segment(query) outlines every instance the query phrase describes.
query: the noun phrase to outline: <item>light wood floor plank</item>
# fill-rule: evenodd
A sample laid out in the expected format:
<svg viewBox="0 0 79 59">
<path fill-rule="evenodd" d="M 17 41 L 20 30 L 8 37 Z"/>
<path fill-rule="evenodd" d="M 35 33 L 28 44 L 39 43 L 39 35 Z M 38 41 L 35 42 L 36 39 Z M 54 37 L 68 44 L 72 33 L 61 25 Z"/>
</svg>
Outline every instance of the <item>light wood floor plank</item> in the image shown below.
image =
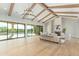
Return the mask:
<svg viewBox="0 0 79 59">
<path fill-rule="evenodd" d="M 28 39 L 30 38 L 27 39 L 23 38 L 11 40 L 5 41 L 0 41 L 0 55 L 4 55 L 8 56 L 6 55 L 15 56 L 78 56 L 79 54 L 79 39 L 74 38 L 68 41 L 68 39 L 65 43 L 61 44 L 57 44 L 55 43 L 42 40 L 39 39 L 39 37 L 31 37 L 33 38 Z"/>
</svg>

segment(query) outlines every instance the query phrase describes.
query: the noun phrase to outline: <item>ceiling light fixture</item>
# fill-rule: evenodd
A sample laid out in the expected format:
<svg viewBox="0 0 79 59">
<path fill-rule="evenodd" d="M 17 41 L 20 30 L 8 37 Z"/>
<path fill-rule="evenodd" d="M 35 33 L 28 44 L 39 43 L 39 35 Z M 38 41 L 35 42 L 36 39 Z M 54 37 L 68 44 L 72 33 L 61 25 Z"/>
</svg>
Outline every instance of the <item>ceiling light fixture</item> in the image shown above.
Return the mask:
<svg viewBox="0 0 79 59">
<path fill-rule="evenodd" d="M 24 19 L 25 18 L 29 18 L 27 17 L 30 16 L 33 18 L 36 16 L 34 15 L 32 9 L 31 11 L 29 7 L 31 6 L 28 4 L 28 8 L 25 10 L 24 11 L 23 15 L 25 15 Z"/>
</svg>

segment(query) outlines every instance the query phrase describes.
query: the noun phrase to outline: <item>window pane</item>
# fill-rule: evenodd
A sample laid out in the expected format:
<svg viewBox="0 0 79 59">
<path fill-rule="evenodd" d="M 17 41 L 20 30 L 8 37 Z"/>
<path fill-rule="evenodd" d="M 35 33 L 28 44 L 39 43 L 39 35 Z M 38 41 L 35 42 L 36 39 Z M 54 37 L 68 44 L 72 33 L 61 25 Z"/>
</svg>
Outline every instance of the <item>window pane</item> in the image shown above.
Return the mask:
<svg viewBox="0 0 79 59">
<path fill-rule="evenodd" d="M 34 32 L 34 26 L 32 25 L 28 25 L 26 26 L 27 32 L 27 36 L 30 37 L 34 35 L 35 35 Z"/>
<path fill-rule="evenodd" d="M 17 33 L 18 35 L 17 30 L 17 26 L 19 25 L 15 24 L 14 25 L 14 36 L 11 38 L 17 38 Z"/>
<path fill-rule="evenodd" d="M 18 24 L 18 37 L 24 37 L 24 29 L 25 31 L 24 26 L 23 24 Z"/>
<path fill-rule="evenodd" d="M 8 23 L 8 38 L 17 38 L 17 24 L 14 24 Z"/>
<path fill-rule="evenodd" d="M 3 22 L 0 22 L 0 40 L 7 39 L 7 23 Z"/>
<path fill-rule="evenodd" d="M 12 32 L 12 24 L 8 23 L 8 38 L 11 38 Z"/>
<path fill-rule="evenodd" d="M 34 28 L 34 32 L 36 35 L 40 35 L 40 32 L 43 32 L 43 26 L 36 25 Z"/>
</svg>

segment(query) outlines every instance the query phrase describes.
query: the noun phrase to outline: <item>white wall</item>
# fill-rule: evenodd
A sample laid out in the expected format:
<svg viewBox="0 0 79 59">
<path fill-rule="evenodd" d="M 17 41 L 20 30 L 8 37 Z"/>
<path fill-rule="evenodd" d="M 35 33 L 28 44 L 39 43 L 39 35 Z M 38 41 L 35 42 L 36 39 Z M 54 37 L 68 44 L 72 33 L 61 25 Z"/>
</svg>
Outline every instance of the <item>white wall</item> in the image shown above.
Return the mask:
<svg viewBox="0 0 79 59">
<path fill-rule="evenodd" d="M 50 33 L 54 32 L 57 25 L 61 25 L 62 28 L 62 26 L 61 17 L 58 17 L 56 18 L 46 22 L 44 25 L 44 32 Z"/>
<path fill-rule="evenodd" d="M 79 38 L 79 19 L 77 18 L 65 18 L 59 17 L 54 20 L 52 19 L 54 22 L 50 21 L 46 22 L 43 26 L 44 26 L 44 32 L 52 33 L 50 32 L 55 31 L 56 25 L 61 25 L 61 31 L 62 29 L 62 28 L 66 28 L 66 36 L 68 37 L 70 33 L 72 37 L 74 37 Z M 53 24 L 55 26 L 52 26 L 52 22 Z M 52 29 L 53 27 L 53 31 Z"/>
<path fill-rule="evenodd" d="M 54 21 L 54 32 L 56 30 L 56 26 L 59 25 L 60 25 L 62 31 L 62 24 L 61 17 L 57 17 Z"/>
<path fill-rule="evenodd" d="M 46 22 L 43 27 L 44 31 L 43 29 L 44 33 L 51 33 L 51 26 L 50 22 Z"/>
<path fill-rule="evenodd" d="M 66 35 L 67 37 L 70 33 L 72 37 L 74 37 L 79 38 L 79 22 L 78 18 L 62 18 L 63 21 L 62 22 L 63 28 L 66 28 Z"/>
<path fill-rule="evenodd" d="M 79 20 L 73 23 L 75 24 L 73 25 L 74 29 L 73 32 L 74 32 L 73 36 L 77 38 L 79 38 Z"/>
</svg>

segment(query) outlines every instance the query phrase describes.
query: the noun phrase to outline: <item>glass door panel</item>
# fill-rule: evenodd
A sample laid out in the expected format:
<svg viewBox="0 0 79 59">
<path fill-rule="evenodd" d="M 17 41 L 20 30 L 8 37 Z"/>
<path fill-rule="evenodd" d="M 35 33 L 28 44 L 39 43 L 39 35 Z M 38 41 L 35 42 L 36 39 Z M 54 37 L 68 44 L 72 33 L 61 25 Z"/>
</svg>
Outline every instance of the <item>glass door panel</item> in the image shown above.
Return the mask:
<svg viewBox="0 0 79 59">
<path fill-rule="evenodd" d="M 34 32 L 34 26 L 30 25 L 28 25 L 26 26 L 27 32 L 27 37 L 31 37 L 31 36 L 35 35 Z"/>
<path fill-rule="evenodd" d="M 7 21 L 6 23 L 4 22 L 0 22 L 0 40 L 8 39 L 7 38 Z"/>
<path fill-rule="evenodd" d="M 36 35 L 40 35 L 40 32 L 43 32 L 43 26 L 36 25 L 35 27 L 34 25 L 34 32 Z"/>
<path fill-rule="evenodd" d="M 18 37 L 24 37 L 25 28 L 23 24 L 18 24 Z"/>
<path fill-rule="evenodd" d="M 12 24 L 10 23 L 8 23 L 8 38 L 12 38 Z"/>
<path fill-rule="evenodd" d="M 17 38 L 17 24 L 8 23 L 8 39 L 13 38 Z"/>
<path fill-rule="evenodd" d="M 19 25 L 15 24 L 14 24 L 13 28 L 12 32 L 13 30 L 13 34 L 12 38 L 17 38 L 18 34 L 17 31 L 18 33 L 18 27 L 17 26 Z"/>
<path fill-rule="evenodd" d="M 17 24 L 8 23 L 8 39 L 11 38 L 17 38 Z"/>
</svg>

